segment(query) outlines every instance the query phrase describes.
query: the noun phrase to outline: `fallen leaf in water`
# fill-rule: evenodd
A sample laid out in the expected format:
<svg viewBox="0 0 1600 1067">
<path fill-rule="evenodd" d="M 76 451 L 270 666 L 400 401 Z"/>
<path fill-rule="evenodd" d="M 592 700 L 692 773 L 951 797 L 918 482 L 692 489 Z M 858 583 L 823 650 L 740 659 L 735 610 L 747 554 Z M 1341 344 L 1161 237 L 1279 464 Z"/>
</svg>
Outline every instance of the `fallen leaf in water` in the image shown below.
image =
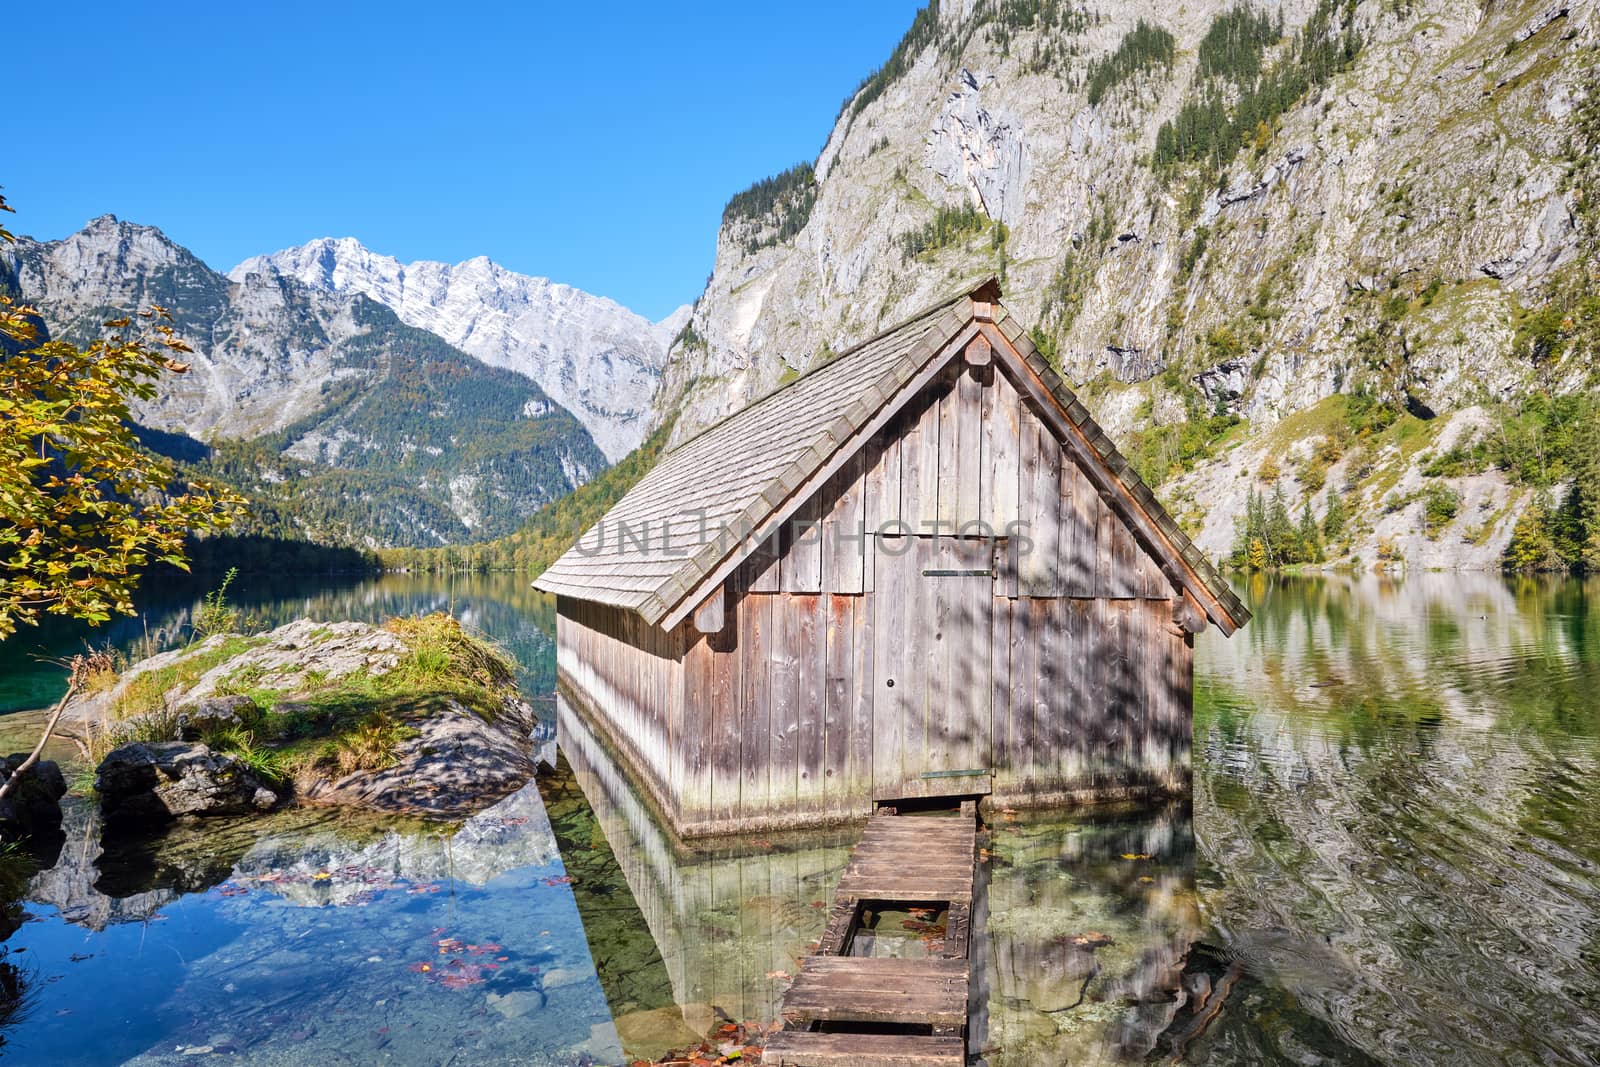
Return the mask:
<svg viewBox="0 0 1600 1067">
<path fill-rule="evenodd" d="M 1140 876 L 1137 880 L 1141 883 L 1153 883 L 1154 879 L 1150 876 Z"/>
<path fill-rule="evenodd" d="M 1121 855 L 1122 860 L 1134 861 L 1151 859 L 1151 855 L 1147 853 L 1125 853 Z"/>
<path fill-rule="evenodd" d="M 556 876 L 548 877 L 543 880 L 544 885 L 552 887 L 571 884 L 573 881 L 573 876 L 569 875 Z"/>
<path fill-rule="evenodd" d="M 1090 931 L 1083 934 L 1075 935 L 1070 937 L 1070 942 L 1076 945 L 1097 948 L 1114 944 L 1114 939 L 1103 933 L 1096 931 Z"/>
</svg>

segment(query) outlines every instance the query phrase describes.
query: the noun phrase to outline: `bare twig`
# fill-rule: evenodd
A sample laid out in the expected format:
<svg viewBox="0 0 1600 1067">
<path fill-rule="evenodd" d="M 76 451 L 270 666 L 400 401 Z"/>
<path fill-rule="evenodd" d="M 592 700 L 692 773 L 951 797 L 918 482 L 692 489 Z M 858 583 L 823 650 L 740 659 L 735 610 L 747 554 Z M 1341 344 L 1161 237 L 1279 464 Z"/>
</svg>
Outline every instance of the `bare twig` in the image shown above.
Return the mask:
<svg viewBox="0 0 1600 1067">
<path fill-rule="evenodd" d="M 78 694 L 85 680 L 87 669 L 86 657 L 76 656 L 71 663 L 72 669 L 66 692 L 52 711 L 38 742 L 26 759 L 16 768 L 5 782 L 0 784 L 0 801 L 9 795 L 18 780 L 36 763 L 50 739 L 68 703 Z"/>
</svg>

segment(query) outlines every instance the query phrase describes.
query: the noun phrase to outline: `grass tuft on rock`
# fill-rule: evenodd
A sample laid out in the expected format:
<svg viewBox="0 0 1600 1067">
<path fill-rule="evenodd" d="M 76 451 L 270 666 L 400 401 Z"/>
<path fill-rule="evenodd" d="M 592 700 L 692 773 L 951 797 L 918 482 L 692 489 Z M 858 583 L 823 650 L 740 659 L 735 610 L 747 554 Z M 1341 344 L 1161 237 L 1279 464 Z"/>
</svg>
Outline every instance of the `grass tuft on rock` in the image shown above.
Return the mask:
<svg viewBox="0 0 1600 1067">
<path fill-rule="evenodd" d="M 362 771 L 379 771 L 391 768 L 398 762 L 397 748 L 405 741 L 417 736 L 417 731 L 394 720 L 381 712 L 369 716 L 354 728 L 328 743 L 325 749 L 325 758 L 331 759 L 344 775 Z"/>
<path fill-rule="evenodd" d="M 118 718 L 142 715 L 162 708 L 164 694 L 176 687 L 192 685 L 208 671 L 259 643 L 258 639 L 233 635 L 217 639 L 214 643 L 163 667 L 141 671 L 133 676 L 113 711 Z M 114 678 L 108 683 L 102 676 L 97 683 L 107 688 L 115 682 Z"/>
<path fill-rule="evenodd" d="M 237 724 L 203 732 L 200 739 L 214 750 L 235 755 L 263 780 L 274 783 L 389 769 L 397 764 L 402 744 L 420 735 L 416 726 L 450 705 L 465 707 L 491 724 L 504 712 L 508 695 L 516 692 L 516 663 L 506 651 L 466 630 L 448 613 L 392 618 L 382 626 L 406 648 L 397 666 L 387 670 L 364 669 L 332 680 L 316 669 L 304 671 L 294 690 L 274 689 L 257 664 L 245 664 L 215 685 L 217 695 L 247 696 L 251 704 Z M 118 717 L 89 729 L 86 750 L 96 764 L 112 747 L 132 741 L 168 741 L 179 733 L 179 715 L 169 706 L 171 690 L 192 685 L 208 672 L 265 639 L 228 637 L 192 647 L 192 653 L 162 667 L 136 673 L 112 712 Z M 311 631 L 313 660 L 318 639 L 334 637 L 333 631 Z"/>
<path fill-rule="evenodd" d="M 412 652 L 401 667 L 399 672 L 409 684 L 432 687 L 443 686 L 494 689 L 515 683 L 515 664 L 509 654 L 483 638 L 468 634 L 454 617 L 441 611 L 423 616 L 399 617 L 387 621 L 385 628 L 400 638 Z"/>
</svg>

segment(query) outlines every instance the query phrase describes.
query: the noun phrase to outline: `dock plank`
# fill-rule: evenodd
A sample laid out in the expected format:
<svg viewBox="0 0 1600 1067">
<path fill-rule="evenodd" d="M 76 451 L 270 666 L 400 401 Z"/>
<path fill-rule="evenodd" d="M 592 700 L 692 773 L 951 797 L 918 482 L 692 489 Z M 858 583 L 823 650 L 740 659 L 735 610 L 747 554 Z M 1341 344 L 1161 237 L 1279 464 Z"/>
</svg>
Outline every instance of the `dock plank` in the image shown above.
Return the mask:
<svg viewBox="0 0 1600 1067">
<path fill-rule="evenodd" d="M 767 1042 L 762 1063 L 779 1067 L 960 1067 L 964 1062 L 964 1041 L 961 1037 L 890 1034 L 820 1033 L 785 1031 L 773 1035 Z"/>
<path fill-rule="evenodd" d="M 903 1025 L 957 1026 L 966 1023 L 968 972 L 966 960 L 934 959 L 908 960 L 844 957 L 814 957 L 804 961 L 801 972 L 785 995 L 782 1012 L 786 1024 L 817 1022 L 864 1022 Z"/>
<path fill-rule="evenodd" d="M 785 994 L 781 1011 L 786 1029 L 767 1041 L 762 1063 L 787 1067 L 954 1067 L 964 1062 L 964 1033 L 968 1016 L 970 919 L 976 857 L 976 811 L 968 805 L 959 816 L 876 814 L 870 821 L 838 882 L 830 918 L 814 954 L 802 961 L 800 972 Z M 886 901 L 948 905 L 947 931 L 942 953 L 917 960 L 848 955 L 864 904 Z M 927 1026 L 928 1034 L 883 1032 L 883 1028 Z M 849 1033 L 828 1028 L 849 1023 Z"/>
</svg>

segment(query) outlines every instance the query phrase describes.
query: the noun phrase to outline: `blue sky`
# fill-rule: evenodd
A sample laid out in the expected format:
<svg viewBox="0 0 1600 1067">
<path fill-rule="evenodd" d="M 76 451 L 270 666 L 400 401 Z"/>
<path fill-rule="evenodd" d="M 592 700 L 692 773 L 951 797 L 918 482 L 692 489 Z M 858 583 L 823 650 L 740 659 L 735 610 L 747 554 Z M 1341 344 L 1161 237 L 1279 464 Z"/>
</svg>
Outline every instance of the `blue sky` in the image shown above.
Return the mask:
<svg viewBox="0 0 1600 1067">
<path fill-rule="evenodd" d="M 720 211 L 732 193 L 819 150 L 843 98 L 890 53 L 920 4 L 914 0 L 789 4 L 531 3 L 527 4 L 213 3 L 202 5 L 28 3 L 5 15 L 7 85 L 14 111 L 0 173 L 16 232 L 59 239 L 101 213 L 158 226 L 220 271 L 243 258 L 325 236 L 355 236 L 374 250 L 402 258 L 456 261 L 477 255 L 614 298 L 654 318 L 697 296 L 711 267 Z"/>
</svg>

